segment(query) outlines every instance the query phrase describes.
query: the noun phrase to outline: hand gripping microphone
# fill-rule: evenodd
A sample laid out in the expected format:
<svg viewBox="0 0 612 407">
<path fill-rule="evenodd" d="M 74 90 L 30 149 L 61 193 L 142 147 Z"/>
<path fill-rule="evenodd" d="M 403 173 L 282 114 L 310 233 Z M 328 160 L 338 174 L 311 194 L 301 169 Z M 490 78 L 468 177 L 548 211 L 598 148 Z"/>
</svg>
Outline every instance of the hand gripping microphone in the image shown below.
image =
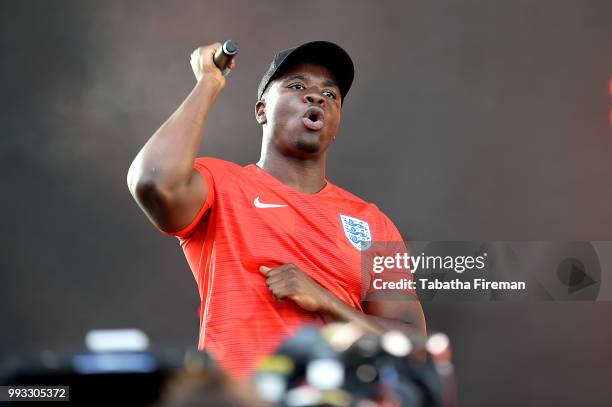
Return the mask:
<svg viewBox="0 0 612 407">
<path fill-rule="evenodd" d="M 215 64 L 221 71 L 224 76 L 225 76 L 231 71 L 229 67 L 230 63 L 238 52 L 238 46 L 236 42 L 232 40 L 226 40 L 223 44 L 217 51 L 214 56 L 213 60 Z"/>
</svg>

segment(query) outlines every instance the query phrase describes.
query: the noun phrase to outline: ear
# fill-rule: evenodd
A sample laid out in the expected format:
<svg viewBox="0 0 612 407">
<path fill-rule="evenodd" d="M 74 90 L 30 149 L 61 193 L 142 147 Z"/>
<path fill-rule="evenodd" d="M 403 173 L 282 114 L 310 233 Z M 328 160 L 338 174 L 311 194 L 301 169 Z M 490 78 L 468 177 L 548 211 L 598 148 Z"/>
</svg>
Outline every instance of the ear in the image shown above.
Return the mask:
<svg viewBox="0 0 612 407">
<path fill-rule="evenodd" d="M 261 125 L 265 124 L 267 121 L 265 113 L 265 102 L 262 98 L 256 102 L 255 109 L 255 115 L 257 122 Z"/>
</svg>

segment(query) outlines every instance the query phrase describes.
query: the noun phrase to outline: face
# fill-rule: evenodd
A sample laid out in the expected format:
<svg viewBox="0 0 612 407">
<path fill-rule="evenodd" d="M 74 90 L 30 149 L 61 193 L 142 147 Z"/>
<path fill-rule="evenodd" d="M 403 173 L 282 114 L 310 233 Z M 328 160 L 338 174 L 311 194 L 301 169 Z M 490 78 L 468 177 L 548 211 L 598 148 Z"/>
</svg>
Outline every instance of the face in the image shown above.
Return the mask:
<svg viewBox="0 0 612 407">
<path fill-rule="evenodd" d="M 294 66 L 270 83 L 263 97 L 256 105 L 256 113 L 258 122 L 264 126 L 264 137 L 268 137 L 270 145 L 278 149 L 282 154 L 303 157 L 310 157 L 315 156 L 326 151 L 330 143 L 334 139 L 340 123 L 341 103 L 341 95 L 335 79 L 329 70 L 321 65 L 309 63 L 302 63 Z"/>
</svg>

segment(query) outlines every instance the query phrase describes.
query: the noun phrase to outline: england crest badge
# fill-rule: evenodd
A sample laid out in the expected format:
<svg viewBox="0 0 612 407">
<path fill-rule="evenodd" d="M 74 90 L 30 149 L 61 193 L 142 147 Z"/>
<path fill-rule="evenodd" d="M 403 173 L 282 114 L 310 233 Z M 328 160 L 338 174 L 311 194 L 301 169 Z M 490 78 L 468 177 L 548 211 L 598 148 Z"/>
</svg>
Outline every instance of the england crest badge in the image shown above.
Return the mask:
<svg viewBox="0 0 612 407">
<path fill-rule="evenodd" d="M 349 216 L 340 214 L 340 216 L 345 236 L 354 247 L 359 250 L 362 251 L 369 249 L 372 243 L 372 238 L 368 222 Z"/>
</svg>

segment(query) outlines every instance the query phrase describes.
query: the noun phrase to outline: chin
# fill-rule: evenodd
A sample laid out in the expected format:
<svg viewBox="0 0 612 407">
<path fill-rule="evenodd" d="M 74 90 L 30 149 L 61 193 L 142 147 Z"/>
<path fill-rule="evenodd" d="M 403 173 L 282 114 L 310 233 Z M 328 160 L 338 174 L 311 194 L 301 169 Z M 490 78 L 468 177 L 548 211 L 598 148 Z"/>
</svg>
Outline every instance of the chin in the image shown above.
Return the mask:
<svg viewBox="0 0 612 407">
<path fill-rule="evenodd" d="M 321 150 L 321 144 L 317 142 L 310 142 L 303 140 L 297 140 L 295 144 L 295 147 L 301 152 L 312 154 L 317 153 Z"/>
<path fill-rule="evenodd" d="M 321 151 L 323 144 L 324 135 L 320 132 L 309 132 L 307 133 L 298 135 L 294 140 L 294 147 L 300 152 L 308 154 L 315 154 Z"/>
</svg>

